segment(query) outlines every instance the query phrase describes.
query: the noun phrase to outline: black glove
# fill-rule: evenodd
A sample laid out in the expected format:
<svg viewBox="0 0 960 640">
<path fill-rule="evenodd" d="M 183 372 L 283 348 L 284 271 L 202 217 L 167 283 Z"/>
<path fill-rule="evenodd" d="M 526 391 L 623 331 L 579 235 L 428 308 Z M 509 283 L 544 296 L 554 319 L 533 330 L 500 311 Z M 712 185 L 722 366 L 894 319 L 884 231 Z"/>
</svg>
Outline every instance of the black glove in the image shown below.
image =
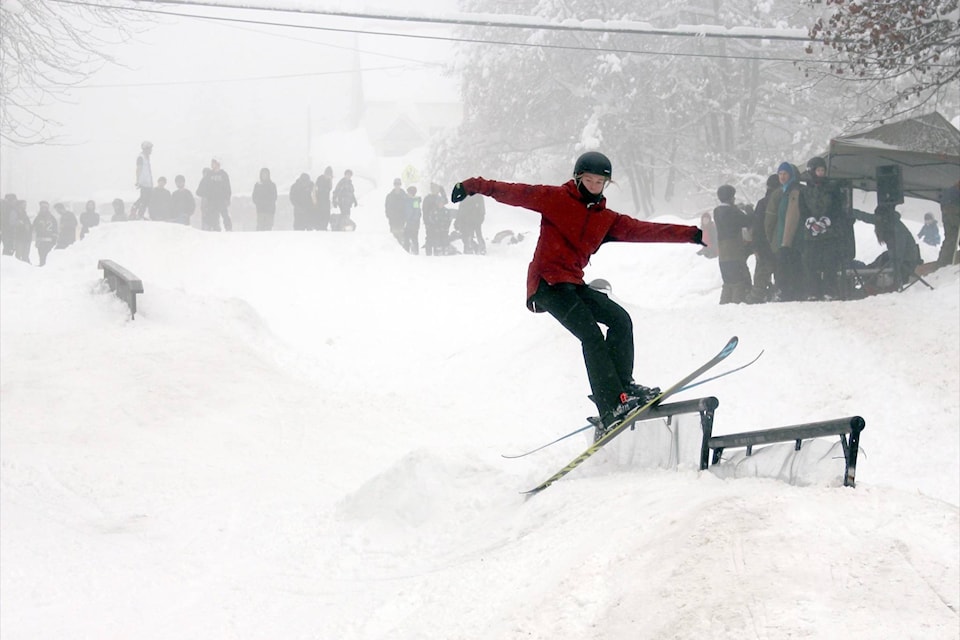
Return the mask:
<svg viewBox="0 0 960 640">
<path fill-rule="evenodd" d="M 469 195 L 461 182 L 457 182 L 453 188 L 451 194 L 451 202 L 456 203 L 463 201 Z"/>
<path fill-rule="evenodd" d="M 706 247 L 707 245 L 703 240 L 703 233 L 702 229 L 697 228 L 695 233 L 693 237 L 692 242 Z"/>
</svg>

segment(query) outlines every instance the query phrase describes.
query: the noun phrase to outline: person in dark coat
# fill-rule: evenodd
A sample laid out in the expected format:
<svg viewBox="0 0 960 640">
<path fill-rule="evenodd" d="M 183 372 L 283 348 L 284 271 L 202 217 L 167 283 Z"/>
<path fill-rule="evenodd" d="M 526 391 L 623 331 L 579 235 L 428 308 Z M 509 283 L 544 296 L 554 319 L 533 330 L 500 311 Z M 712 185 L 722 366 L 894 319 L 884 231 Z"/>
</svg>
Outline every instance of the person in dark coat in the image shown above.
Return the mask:
<svg viewBox="0 0 960 640">
<path fill-rule="evenodd" d="M 85 205 L 85 209 L 81 214 L 79 218 L 80 228 L 80 239 L 82 240 L 89 232 L 92 228 L 100 224 L 100 216 L 96 209 L 96 204 L 94 200 L 88 200 Z"/>
<path fill-rule="evenodd" d="M 933 214 L 928 212 L 924 214 L 924 223 L 920 231 L 918 232 L 917 237 L 929 246 L 939 246 L 942 240 L 938 224 Z"/>
<path fill-rule="evenodd" d="M 765 219 L 769 200 L 780 185 L 777 174 L 771 174 L 766 180 L 766 191 L 763 197 L 757 202 L 752 215 L 750 251 L 755 255 L 755 264 L 752 287 L 746 298 L 746 302 L 752 304 L 767 302 L 772 294 L 772 278 L 775 267 L 775 257 L 766 233 Z"/>
<path fill-rule="evenodd" d="M 170 221 L 172 216 L 171 192 L 166 188 L 167 179 L 162 176 L 157 179 L 157 184 L 150 196 L 151 198 L 149 212 L 151 220 L 160 221 Z"/>
<path fill-rule="evenodd" d="M 219 159 L 215 157 L 211 161 L 211 165 L 198 186 L 197 193 L 203 200 L 201 211 L 205 219 L 204 230 L 220 231 L 220 221 L 222 217 L 224 231 L 232 231 L 232 222 L 228 210 L 232 196 L 232 191 L 229 176 L 221 167 Z"/>
<path fill-rule="evenodd" d="M 16 258 L 29 264 L 33 235 L 33 229 L 32 222 L 27 213 L 27 204 L 25 200 L 18 200 L 17 205 L 15 221 L 15 238 L 16 242 L 15 255 Z"/>
<path fill-rule="evenodd" d="M 737 303 L 745 302 L 751 286 L 750 272 L 747 266 L 748 248 L 743 235 L 744 229 L 751 229 L 752 222 L 748 215 L 735 206 L 735 188 L 730 185 L 723 185 L 717 189 L 717 197 L 721 204 L 714 209 L 713 216 L 717 228 L 718 260 L 723 283 L 720 300 L 720 304 Z"/>
<path fill-rule="evenodd" d="M 958 243 L 958 237 L 960 237 L 960 179 L 955 184 L 943 190 L 940 195 L 941 219 L 944 229 L 943 239 L 936 264 L 938 268 L 947 266 L 954 263 L 955 258 L 960 250 Z"/>
<path fill-rule="evenodd" d="M 451 219 L 444 206 L 448 201 L 441 185 L 432 182 L 430 193 L 422 200 L 422 216 L 425 233 L 425 254 L 429 256 L 447 255 L 449 246 L 449 230 Z"/>
<path fill-rule="evenodd" d="M 839 297 L 839 273 L 841 266 L 841 236 L 842 228 L 841 219 L 844 215 L 844 199 L 838 186 L 826 178 L 826 161 L 818 155 L 807 162 L 806 184 L 801 190 L 803 225 L 802 261 L 804 270 L 806 296 L 811 300 L 833 299 Z"/>
<path fill-rule="evenodd" d="M 402 183 L 400 178 L 395 178 L 393 182 L 393 189 L 386 195 L 384 204 L 385 214 L 387 219 L 390 232 L 403 247 L 404 244 L 403 236 L 404 232 L 406 210 L 406 204 L 407 196 L 402 187 Z"/>
<path fill-rule="evenodd" d="M 411 184 L 407 189 L 407 197 L 405 204 L 404 247 L 409 253 L 419 255 L 419 234 L 421 219 L 421 206 L 422 198 L 417 195 L 417 187 Z"/>
<path fill-rule="evenodd" d="M 276 185 L 271 179 L 269 168 L 261 168 L 259 176 L 259 180 L 255 184 L 251 197 L 256 209 L 257 219 L 257 231 L 268 231 L 273 229 L 275 219 L 277 196 L 277 190 Z"/>
<path fill-rule="evenodd" d="M 313 206 L 313 200 L 312 195 L 313 187 L 313 183 L 310 177 L 307 173 L 302 173 L 289 190 L 289 198 L 293 207 L 293 230 L 308 230 L 311 225 L 311 210 Z"/>
<path fill-rule="evenodd" d="M 189 225 L 192 216 L 196 209 L 196 204 L 194 196 L 185 186 L 185 177 L 182 175 L 176 175 L 175 180 L 176 189 L 171 195 L 171 221 L 185 225 Z"/>
<path fill-rule="evenodd" d="M 482 231 L 482 224 L 485 218 L 485 204 L 482 196 L 470 196 L 460 203 L 454 224 L 462 239 L 464 254 L 486 254 L 486 247 Z"/>
<path fill-rule="evenodd" d="M 351 208 L 358 205 L 352 180 L 353 173 L 351 169 L 346 169 L 344 173 L 343 177 L 339 180 L 333 192 L 332 196 L 333 204 L 338 207 L 340 212 L 338 216 L 333 216 L 331 220 L 331 229 L 335 231 L 354 230 L 356 226 L 350 218 Z"/>
<path fill-rule="evenodd" d="M 903 223 L 900 215 L 892 205 L 878 205 L 873 214 L 855 210 L 854 212 L 858 220 L 874 225 L 876 238 L 887 249 L 866 267 L 881 269 L 891 267 L 893 274 L 893 285 L 886 290 L 900 289 L 911 282 L 918 266 L 922 263 L 919 247 L 912 234 Z"/>
<path fill-rule="evenodd" d="M 128 219 L 127 215 L 124 209 L 124 201 L 116 197 L 112 202 L 113 213 L 111 217 L 111 222 L 116 222 L 127 221 Z"/>
<path fill-rule="evenodd" d="M 333 187 L 333 172 L 332 167 L 327 166 L 322 174 L 317 177 L 313 193 L 313 203 L 315 215 L 315 219 L 314 224 L 316 229 L 325 231 L 329 229 L 331 220 L 331 194 Z"/>
<path fill-rule="evenodd" d="M 57 249 L 64 249 L 76 242 L 79 223 L 75 214 L 67 209 L 62 203 L 57 203 L 53 206 L 59 217 L 59 227 L 56 246 Z"/>
<path fill-rule="evenodd" d="M 48 255 L 57 243 L 58 231 L 58 224 L 56 219 L 51 212 L 49 208 L 49 203 L 42 200 L 39 204 L 39 210 L 32 224 L 32 228 L 36 246 L 39 257 L 39 266 L 44 266 Z"/>
<path fill-rule="evenodd" d="M 16 225 L 18 202 L 16 195 L 8 192 L 0 203 L 0 240 L 2 240 L 2 255 L 14 255 L 16 251 Z"/>
<path fill-rule="evenodd" d="M 599 439 L 631 410 L 660 392 L 635 383 L 633 379 L 634 355 L 633 326 L 629 313 L 605 294 L 585 285 L 583 269 L 605 241 L 702 243 L 702 232 L 698 227 L 641 221 L 607 209 L 603 189 L 612 177 L 612 164 L 604 154 L 591 151 L 581 155 L 575 162 L 572 179 L 559 186 L 508 183 L 476 177 L 457 183 L 452 192 L 452 201 L 457 203 L 474 194 L 489 196 L 504 204 L 526 208 L 541 214 L 540 234 L 527 275 L 527 307 L 534 312 L 548 312 L 581 342 L 593 400 L 600 412 L 594 437 Z M 605 336 L 599 324 L 608 326 Z"/>
</svg>

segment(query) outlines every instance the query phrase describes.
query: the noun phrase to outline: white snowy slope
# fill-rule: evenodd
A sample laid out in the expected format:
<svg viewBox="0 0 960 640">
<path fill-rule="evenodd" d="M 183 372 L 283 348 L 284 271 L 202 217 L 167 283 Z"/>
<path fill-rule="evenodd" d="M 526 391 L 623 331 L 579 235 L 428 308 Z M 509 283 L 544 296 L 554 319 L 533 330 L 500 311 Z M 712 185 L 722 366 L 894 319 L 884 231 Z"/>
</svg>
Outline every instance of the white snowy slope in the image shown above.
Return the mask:
<svg viewBox="0 0 960 640">
<path fill-rule="evenodd" d="M 766 352 L 754 366 L 679 397 L 717 396 L 716 434 L 860 415 L 865 419 L 856 489 L 840 487 L 843 462 L 834 439 L 769 447 L 701 472 L 696 467 L 697 416 L 644 423 L 530 501 L 520 495 L 581 452 L 589 436 L 576 437 L 518 461 L 499 456 L 531 448 L 585 423 L 592 410 L 579 345 L 552 319 L 524 308 L 524 279 L 534 242 L 489 246 L 489 255 L 430 258 L 400 252 L 374 204 L 358 209 L 359 230 L 352 234 L 282 232 L 213 234 L 161 223 L 106 224 L 38 270 L 4 256 L 0 262 L 0 635 L 5 639 L 444 639 L 957 638 L 960 634 L 960 274 L 954 266 L 903 292 L 852 302 L 718 306 L 720 271 L 688 245 L 606 245 L 594 259 L 587 276 L 607 278 L 634 318 L 638 350 L 636 378 L 647 384 L 668 385 L 717 351 L 731 334 L 741 339 L 729 367 Z M 128 321 L 123 303 L 100 287 L 97 260 L 110 257 L 144 279 L 136 320 Z M 491 203 L 487 237 L 502 228 L 535 231 L 535 218 Z M 880 252 L 868 230 L 858 229 L 862 257 Z"/>
</svg>

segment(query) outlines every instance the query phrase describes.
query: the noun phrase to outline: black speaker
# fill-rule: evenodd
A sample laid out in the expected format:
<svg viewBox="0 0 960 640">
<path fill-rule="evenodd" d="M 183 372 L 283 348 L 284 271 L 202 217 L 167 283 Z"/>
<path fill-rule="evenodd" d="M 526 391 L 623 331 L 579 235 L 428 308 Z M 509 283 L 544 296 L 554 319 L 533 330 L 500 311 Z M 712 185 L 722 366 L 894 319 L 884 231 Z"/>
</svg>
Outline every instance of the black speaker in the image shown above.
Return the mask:
<svg viewBox="0 0 960 640">
<path fill-rule="evenodd" d="M 878 205 L 891 205 L 902 204 L 904 201 L 901 168 L 900 165 L 885 165 L 876 167 L 877 201 Z"/>
</svg>

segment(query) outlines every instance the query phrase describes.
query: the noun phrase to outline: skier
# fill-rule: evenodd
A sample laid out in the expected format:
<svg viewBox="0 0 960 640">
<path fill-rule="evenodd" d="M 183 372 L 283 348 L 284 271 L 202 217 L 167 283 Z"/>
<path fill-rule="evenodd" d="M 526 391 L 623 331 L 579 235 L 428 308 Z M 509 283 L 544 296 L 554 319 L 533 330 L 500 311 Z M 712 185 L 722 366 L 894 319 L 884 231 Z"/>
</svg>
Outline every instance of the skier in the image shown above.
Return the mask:
<svg viewBox="0 0 960 640">
<path fill-rule="evenodd" d="M 474 194 L 485 195 L 505 204 L 527 208 L 541 214 L 540 235 L 527 276 L 527 307 L 534 312 L 548 312 L 581 341 L 593 401 L 599 410 L 595 439 L 599 439 L 633 409 L 650 401 L 659 393 L 659 389 L 646 387 L 633 381 L 634 353 L 633 325 L 629 313 L 603 293 L 590 288 L 583 281 L 583 270 L 592 254 L 606 241 L 702 243 L 702 230 L 692 226 L 644 222 L 607 209 L 603 189 L 612 177 L 611 161 L 601 153 L 593 151 L 583 154 L 576 160 L 572 179 L 559 186 L 508 183 L 476 177 L 457 183 L 452 190 L 452 202 L 457 203 Z M 598 324 L 608 326 L 605 337 Z"/>
</svg>

